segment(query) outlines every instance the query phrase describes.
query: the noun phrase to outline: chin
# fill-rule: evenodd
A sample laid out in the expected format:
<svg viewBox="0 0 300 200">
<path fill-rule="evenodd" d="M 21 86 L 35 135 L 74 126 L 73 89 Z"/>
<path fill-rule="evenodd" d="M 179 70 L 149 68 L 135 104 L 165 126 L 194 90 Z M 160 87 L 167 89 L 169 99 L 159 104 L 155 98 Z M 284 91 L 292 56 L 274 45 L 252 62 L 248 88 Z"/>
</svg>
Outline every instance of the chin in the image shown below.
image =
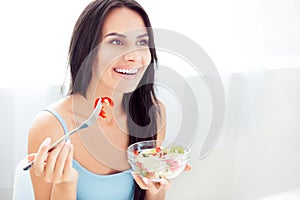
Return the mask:
<svg viewBox="0 0 300 200">
<path fill-rule="evenodd" d="M 118 92 L 127 93 L 133 92 L 138 87 L 139 83 L 142 78 L 142 74 L 139 75 L 141 76 L 136 77 L 133 79 L 124 79 L 122 78 L 115 82 L 116 83 L 114 87 L 114 90 Z"/>
<path fill-rule="evenodd" d="M 121 84 L 117 85 L 114 89 L 115 91 L 123 93 L 128 93 L 132 92 L 136 89 L 138 84 L 133 84 L 135 85 L 131 84 Z"/>
</svg>

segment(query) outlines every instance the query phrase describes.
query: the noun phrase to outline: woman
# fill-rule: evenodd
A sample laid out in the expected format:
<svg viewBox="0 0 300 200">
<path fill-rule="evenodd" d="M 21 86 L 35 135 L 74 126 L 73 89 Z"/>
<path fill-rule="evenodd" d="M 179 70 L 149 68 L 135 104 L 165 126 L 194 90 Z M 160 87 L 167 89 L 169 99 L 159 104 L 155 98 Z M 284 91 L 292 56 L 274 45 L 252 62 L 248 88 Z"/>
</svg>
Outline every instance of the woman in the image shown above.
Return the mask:
<svg viewBox="0 0 300 200">
<path fill-rule="evenodd" d="M 154 183 L 129 172 L 129 167 L 126 156 L 126 150 L 129 145 L 139 141 L 154 139 L 163 140 L 165 135 L 165 111 L 163 105 L 156 98 L 153 87 L 154 75 L 154 68 L 157 61 L 150 21 L 146 13 L 139 4 L 131 0 L 97 0 L 90 3 L 81 14 L 74 28 L 69 50 L 69 60 L 71 75 L 70 94 L 52 105 L 46 110 L 39 113 L 33 123 L 29 133 L 28 152 L 33 156 L 28 156 L 29 160 L 34 160 L 34 165 L 30 172 L 36 199 L 145 199 L 164 199 L 165 192 L 170 186 L 169 181 L 163 180 L 159 183 Z M 68 141 L 62 143 L 48 155 L 49 146 L 68 131 L 75 128 L 91 114 L 95 99 L 104 96 L 110 97 L 115 103 L 113 109 L 105 108 L 107 118 L 98 120 L 94 125 L 71 136 Z M 109 156 L 105 156 L 109 152 L 114 152 Z M 95 141 L 97 145 L 89 145 Z"/>
</svg>

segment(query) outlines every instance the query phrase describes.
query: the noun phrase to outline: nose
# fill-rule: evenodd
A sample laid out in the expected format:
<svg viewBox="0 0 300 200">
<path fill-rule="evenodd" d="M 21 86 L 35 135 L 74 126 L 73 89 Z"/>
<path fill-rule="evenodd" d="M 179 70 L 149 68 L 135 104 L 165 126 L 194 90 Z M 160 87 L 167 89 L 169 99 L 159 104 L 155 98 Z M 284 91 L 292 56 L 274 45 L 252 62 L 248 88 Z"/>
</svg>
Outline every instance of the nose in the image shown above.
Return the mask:
<svg viewBox="0 0 300 200">
<path fill-rule="evenodd" d="M 134 62 L 141 61 L 142 59 L 142 57 L 140 53 L 136 50 L 132 51 L 131 51 L 127 53 L 124 55 L 124 59 L 127 61 Z"/>
</svg>

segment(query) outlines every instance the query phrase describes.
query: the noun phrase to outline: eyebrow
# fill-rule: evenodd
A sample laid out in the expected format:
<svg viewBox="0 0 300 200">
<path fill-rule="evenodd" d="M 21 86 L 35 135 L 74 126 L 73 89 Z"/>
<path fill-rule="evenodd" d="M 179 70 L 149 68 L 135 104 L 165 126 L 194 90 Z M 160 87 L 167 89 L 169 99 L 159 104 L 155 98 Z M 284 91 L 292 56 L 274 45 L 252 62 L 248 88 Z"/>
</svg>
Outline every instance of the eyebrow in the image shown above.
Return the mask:
<svg viewBox="0 0 300 200">
<path fill-rule="evenodd" d="M 111 36 L 116 36 L 124 38 L 128 37 L 126 35 L 115 32 L 111 32 L 113 33 L 110 33 L 104 36 L 104 38 Z M 149 37 L 148 33 L 146 33 L 141 35 L 140 35 L 136 37 L 137 39 L 140 38 L 147 37 L 145 36 Z"/>
<path fill-rule="evenodd" d="M 137 36 L 137 38 L 149 37 L 149 35 L 150 34 L 147 33 Z"/>
</svg>

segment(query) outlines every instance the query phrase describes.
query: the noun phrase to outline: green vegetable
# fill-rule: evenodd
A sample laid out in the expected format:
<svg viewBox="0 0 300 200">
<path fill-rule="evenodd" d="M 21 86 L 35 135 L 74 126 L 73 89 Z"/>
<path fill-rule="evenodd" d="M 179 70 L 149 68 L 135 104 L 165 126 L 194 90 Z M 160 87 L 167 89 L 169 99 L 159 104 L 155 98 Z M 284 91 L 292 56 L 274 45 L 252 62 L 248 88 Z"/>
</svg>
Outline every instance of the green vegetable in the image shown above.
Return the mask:
<svg viewBox="0 0 300 200">
<path fill-rule="evenodd" d="M 173 145 L 170 149 L 170 153 L 177 153 L 184 154 L 184 148 L 181 146 L 174 145 L 174 147 Z"/>
</svg>

